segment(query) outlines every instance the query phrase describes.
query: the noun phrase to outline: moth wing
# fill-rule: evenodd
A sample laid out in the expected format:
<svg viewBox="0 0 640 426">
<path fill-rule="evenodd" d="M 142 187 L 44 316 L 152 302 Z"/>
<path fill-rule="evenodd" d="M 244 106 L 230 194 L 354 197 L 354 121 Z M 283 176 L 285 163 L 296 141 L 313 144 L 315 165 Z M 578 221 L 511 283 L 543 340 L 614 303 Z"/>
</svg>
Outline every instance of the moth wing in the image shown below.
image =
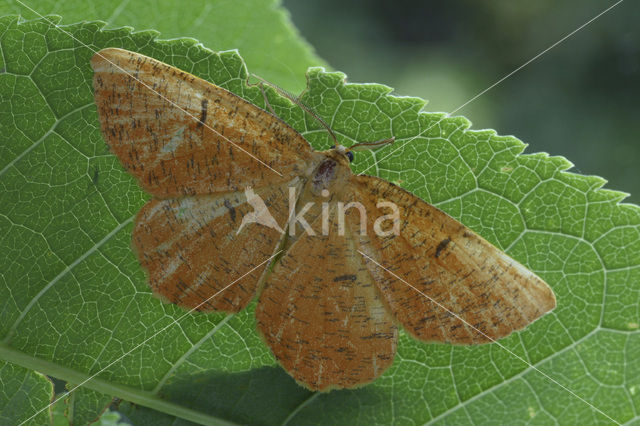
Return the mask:
<svg viewBox="0 0 640 426">
<path fill-rule="evenodd" d="M 103 135 L 109 147 L 117 156 L 127 171 L 134 175 L 145 190 L 155 196 L 168 197 L 242 190 L 248 186 L 256 187 L 289 181 L 302 172 L 312 151 L 307 141 L 298 133 L 276 117 L 222 88 L 171 66 L 137 53 L 115 48 L 108 48 L 96 53 L 92 59 L 94 94 Z"/>
<path fill-rule="evenodd" d="M 246 192 L 189 196 L 173 199 L 152 199 L 138 212 L 133 233 L 133 244 L 139 260 L 149 277 L 149 284 L 155 294 L 168 301 L 189 309 L 237 312 L 244 308 L 253 298 L 270 262 L 264 262 L 274 255 L 282 238 L 281 230 L 254 222 L 250 223 L 244 218 L 251 217 L 257 211 L 255 202 L 247 199 Z M 288 185 L 255 188 L 252 193 L 267 205 L 273 221 L 283 227 L 289 215 L 286 204 Z M 300 183 L 297 179 L 289 183 L 295 187 Z M 267 222 L 262 211 L 262 223 Z"/>
<path fill-rule="evenodd" d="M 365 262 L 392 313 L 411 335 L 421 340 L 466 344 L 486 343 L 503 337 L 523 328 L 555 307 L 555 296 L 550 287 L 536 275 L 459 222 L 410 193 L 384 180 L 368 176 L 353 176 L 351 185 L 355 198 L 364 204 L 369 217 L 366 236 L 357 234 L 359 248 L 365 255 Z M 388 201 L 398 206 L 400 217 L 398 224 L 399 235 L 393 235 L 392 220 L 379 218 L 390 213 L 391 209 L 375 207 L 379 201 Z M 354 230 L 360 226 L 358 216 L 350 212 L 345 219 Z M 378 219 L 379 231 L 388 232 L 388 236 L 378 236 L 374 227 Z"/>
<path fill-rule="evenodd" d="M 312 236 L 305 233 L 298 238 L 283 256 L 267 279 L 260 296 L 256 310 L 257 325 L 265 340 L 282 366 L 300 383 L 311 390 L 323 390 L 352 387 L 372 381 L 391 365 L 396 351 L 397 339 L 397 329 L 391 316 L 385 307 L 360 254 L 356 251 L 355 243 L 350 235 L 340 236 L 334 233 L 324 236 L 318 235 Z"/>
</svg>

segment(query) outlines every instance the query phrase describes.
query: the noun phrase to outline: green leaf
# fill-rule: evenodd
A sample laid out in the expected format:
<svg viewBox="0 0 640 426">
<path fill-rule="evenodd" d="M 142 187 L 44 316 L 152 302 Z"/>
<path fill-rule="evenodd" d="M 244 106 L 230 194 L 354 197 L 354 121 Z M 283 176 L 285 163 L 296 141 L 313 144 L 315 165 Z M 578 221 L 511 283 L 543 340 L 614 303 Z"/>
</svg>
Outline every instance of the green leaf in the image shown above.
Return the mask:
<svg viewBox="0 0 640 426">
<path fill-rule="evenodd" d="M 98 406 L 91 407 L 85 406 L 82 402 L 79 414 L 79 416 L 70 416 L 70 408 L 69 404 L 72 403 L 75 409 L 79 408 L 77 400 L 78 396 L 74 396 L 73 393 L 66 398 L 62 395 L 57 395 L 58 401 L 51 408 L 53 420 L 49 425 L 54 426 L 85 425 L 89 424 L 97 426 L 127 426 L 131 423 L 121 422 L 122 418 L 120 412 L 102 409 L 99 417 L 90 413 L 98 414 Z M 82 398 L 83 400 L 88 396 L 87 400 L 103 400 L 107 397 L 100 396 L 97 392 L 83 388 L 79 388 L 76 392 L 85 394 Z M 92 393 L 96 395 L 88 395 L 86 395 Z M 97 410 L 93 412 L 92 408 Z"/>
<path fill-rule="evenodd" d="M 107 28 L 134 27 L 138 30 L 150 29 L 160 32 L 164 38 L 192 37 L 211 49 L 218 51 L 237 49 L 252 72 L 290 91 L 299 92 L 305 87 L 304 73 L 308 67 L 325 65 L 323 61 L 315 55 L 311 46 L 302 39 L 290 21 L 288 12 L 280 7 L 280 0 L 245 0 L 239 1 L 217 0 L 189 0 L 188 5 L 172 0 L 139 1 L 67 0 L 63 2 L 47 0 L 20 2 L 16 0 L 1 0 L 0 5 L 0 16 L 16 14 L 28 19 L 36 19 L 49 14 L 61 15 L 65 24 L 86 20 L 101 20 L 107 22 Z"/>
<path fill-rule="evenodd" d="M 45 411 L 32 418 L 35 411 L 49 404 L 53 397 L 54 392 L 53 385 L 49 379 L 41 374 L 19 366 L 5 362 L 0 360 L 0 424 L 17 424 L 40 425 L 50 423 L 49 413 Z"/>
<path fill-rule="evenodd" d="M 236 315 L 206 314 L 184 316 L 184 311 L 153 298 L 130 246 L 133 217 L 148 198 L 104 146 L 92 96 L 90 58 L 94 50 L 109 46 L 124 47 L 165 61 L 231 90 L 258 105 L 265 106 L 260 90 L 245 85 L 246 69 L 241 57 L 235 52 L 212 53 L 190 39 L 157 41 L 155 32 L 131 33 L 129 29 L 102 30 L 101 24 L 88 22 L 58 28 L 45 21 L 18 22 L 16 18 L 0 18 L 0 125 L 0 251 L 6 253 L 0 274 L 0 299 L 2 307 L 0 358 L 76 384 L 100 373 L 84 387 L 150 408 L 127 408 L 127 414 L 168 424 L 179 418 L 206 423 L 225 422 L 272 424 L 334 423 L 339 424 L 472 422 L 483 423 L 606 423 L 611 421 L 592 406 L 619 422 L 637 421 L 640 410 L 640 289 L 640 208 L 619 203 L 625 194 L 601 189 L 604 179 L 568 173 L 569 161 L 543 154 L 521 155 L 524 145 L 515 138 L 500 136 L 491 130 L 471 131 L 467 119 L 420 112 L 425 102 L 416 98 L 394 98 L 386 86 L 345 84 L 343 75 L 311 68 L 303 100 L 332 126 L 344 144 L 396 136 L 396 144 L 371 152 L 358 154 L 353 168 L 391 180 L 449 212 L 544 278 L 554 289 L 559 305 L 553 312 L 497 344 L 469 347 L 420 343 L 402 334 L 395 364 L 375 383 L 356 389 L 314 394 L 298 386 L 277 364 L 255 331 L 254 306 Z M 303 133 L 316 149 L 333 144 L 318 124 L 289 101 L 269 90 L 270 102 L 279 116 Z M 503 348 L 528 361 L 526 365 Z"/>
<path fill-rule="evenodd" d="M 114 398 L 83 387 L 74 388 L 78 386 L 67 382 L 66 389 L 69 393 L 66 399 L 66 407 L 65 414 L 70 424 L 90 424 L 101 418 L 101 416 L 107 409 Z"/>
</svg>

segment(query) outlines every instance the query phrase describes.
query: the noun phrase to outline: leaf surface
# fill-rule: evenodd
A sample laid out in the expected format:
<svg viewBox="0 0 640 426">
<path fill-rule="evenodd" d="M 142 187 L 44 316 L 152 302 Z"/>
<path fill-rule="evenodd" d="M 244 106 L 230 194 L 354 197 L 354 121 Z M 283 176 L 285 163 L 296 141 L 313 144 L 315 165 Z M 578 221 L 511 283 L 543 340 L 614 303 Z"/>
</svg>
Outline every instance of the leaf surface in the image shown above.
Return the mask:
<svg viewBox="0 0 640 426">
<path fill-rule="evenodd" d="M 45 411 L 30 419 L 33 413 L 40 408 L 47 405 L 52 400 L 54 391 L 52 382 L 42 374 L 4 361 L 0 361 L 0 424 L 17 424 L 23 422 L 29 425 L 47 424 L 50 420 L 49 412 Z"/>
<path fill-rule="evenodd" d="M 306 423 L 364 424 L 466 422 L 610 423 L 591 404 L 619 422 L 637 421 L 640 410 L 640 208 L 619 203 L 625 194 L 601 189 L 604 179 L 565 172 L 571 165 L 566 159 L 539 154 L 522 154 L 524 143 L 489 130 L 472 131 L 466 119 L 422 112 L 424 100 L 392 97 L 390 87 L 344 83 L 344 75 L 311 68 L 303 100 L 330 124 L 344 145 L 396 136 L 397 143 L 374 152 L 357 152 L 353 169 L 393 181 L 451 214 L 545 279 L 553 287 L 559 305 L 551 314 L 497 344 L 470 347 L 419 343 L 402 333 L 395 363 L 377 382 L 363 388 L 314 394 L 300 387 L 279 367 L 255 331 L 254 305 L 237 315 L 211 314 L 189 315 L 152 297 L 131 247 L 132 218 L 148 198 L 124 170 L 102 141 L 93 100 L 89 60 L 95 50 L 110 46 L 134 50 L 167 62 L 226 88 L 262 107 L 265 103 L 259 89 L 245 85 L 247 70 L 236 52 L 212 53 L 190 39 L 158 41 L 154 32 L 131 33 L 130 29 L 104 29 L 99 23 L 87 22 L 58 28 L 44 20 L 20 22 L 14 17 L 0 18 L 0 126 L 0 251 L 5 254 L 0 275 L 0 357 L 74 383 L 99 371 L 98 380 L 86 383 L 87 388 L 168 413 L 144 409 L 157 421 L 173 422 L 172 416 L 197 419 L 178 410 L 179 406 L 204 415 L 196 421 L 263 424 Z M 279 116 L 305 135 L 317 150 L 334 144 L 318 124 L 288 100 L 268 90 L 270 102 Z"/>
</svg>

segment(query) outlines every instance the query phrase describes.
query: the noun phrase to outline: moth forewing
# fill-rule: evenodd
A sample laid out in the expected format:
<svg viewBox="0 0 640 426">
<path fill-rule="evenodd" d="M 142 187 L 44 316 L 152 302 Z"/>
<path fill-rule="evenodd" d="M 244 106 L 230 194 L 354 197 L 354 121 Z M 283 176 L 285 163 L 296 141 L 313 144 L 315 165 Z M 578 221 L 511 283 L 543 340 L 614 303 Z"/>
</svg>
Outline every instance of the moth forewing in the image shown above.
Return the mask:
<svg viewBox="0 0 640 426">
<path fill-rule="evenodd" d="M 296 131 L 276 117 L 222 88 L 157 60 L 137 53 L 109 47 L 98 52 L 92 57 L 94 96 L 103 135 L 107 144 L 128 172 L 135 176 L 142 187 L 149 193 L 162 198 L 232 191 L 241 191 L 248 186 L 257 187 L 287 182 L 306 171 L 312 150 L 307 141 Z"/>
<path fill-rule="evenodd" d="M 467 344 L 491 342 L 523 328 L 555 307 L 555 297 L 550 287 L 536 275 L 471 230 L 442 211 L 395 185 L 378 178 L 367 176 L 355 176 L 353 180 L 354 190 L 370 211 L 375 211 L 375 200 L 382 198 L 396 203 L 401 211 L 400 234 L 383 237 L 375 235 L 373 223 L 369 224 L 371 231 L 367 236 L 358 239 L 360 250 L 369 255 L 367 266 L 392 313 L 412 335 L 420 340 Z"/>
</svg>

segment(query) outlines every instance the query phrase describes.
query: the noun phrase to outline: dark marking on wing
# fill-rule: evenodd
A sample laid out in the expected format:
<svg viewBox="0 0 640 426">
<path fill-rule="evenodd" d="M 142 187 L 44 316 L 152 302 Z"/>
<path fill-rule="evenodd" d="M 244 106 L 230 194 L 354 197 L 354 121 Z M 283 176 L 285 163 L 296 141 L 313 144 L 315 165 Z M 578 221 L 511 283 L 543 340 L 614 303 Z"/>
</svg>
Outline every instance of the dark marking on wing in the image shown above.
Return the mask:
<svg viewBox="0 0 640 426">
<path fill-rule="evenodd" d="M 441 253 L 447 246 L 451 241 L 451 239 L 450 238 L 446 238 L 439 243 L 436 249 L 435 256 L 437 258 L 439 257 Z"/>
<path fill-rule="evenodd" d="M 232 221 L 235 222 L 236 218 L 236 213 L 235 209 L 231 204 L 228 199 L 225 199 L 224 202 L 224 206 L 229 210 Z"/>
<path fill-rule="evenodd" d="M 198 124 L 197 127 L 202 127 L 205 123 L 207 116 L 207 112 L 208 100 L 203 98 L 202 103 L 202 107 L 201 116 Z"/>
<path fill-rule="evenodd" d="M 352 274 L 348 274 L 346 275 L 338 276 L 333 279 L 333 282 L 348 281 L 355 281 L 356 279 L 356 275 Z"/>
</svg>

